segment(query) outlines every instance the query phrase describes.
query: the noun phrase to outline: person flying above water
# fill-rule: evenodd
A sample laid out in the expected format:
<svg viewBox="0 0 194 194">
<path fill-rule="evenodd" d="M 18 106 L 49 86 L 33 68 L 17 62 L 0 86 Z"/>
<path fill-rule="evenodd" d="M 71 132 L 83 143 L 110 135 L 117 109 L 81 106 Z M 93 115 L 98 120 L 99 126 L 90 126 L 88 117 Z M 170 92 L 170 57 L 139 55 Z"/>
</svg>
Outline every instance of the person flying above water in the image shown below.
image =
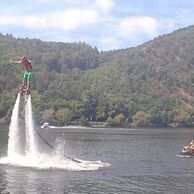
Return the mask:
<svg viewBox="0 0 194 194">
<path fill-rule="evenodd" d="M 30 59 L 29 61 L 27 57 L 23 56 L 20 61 L 11 61 L 14 63 L 21 63 L 22 65 L 22 67 L 24 71 L 23 76 L 23 80 L 22 84 L 21 89 L 27 89 L 27 90 L 29 89 L 32 76 L 32 67 Z"/>
</svg>

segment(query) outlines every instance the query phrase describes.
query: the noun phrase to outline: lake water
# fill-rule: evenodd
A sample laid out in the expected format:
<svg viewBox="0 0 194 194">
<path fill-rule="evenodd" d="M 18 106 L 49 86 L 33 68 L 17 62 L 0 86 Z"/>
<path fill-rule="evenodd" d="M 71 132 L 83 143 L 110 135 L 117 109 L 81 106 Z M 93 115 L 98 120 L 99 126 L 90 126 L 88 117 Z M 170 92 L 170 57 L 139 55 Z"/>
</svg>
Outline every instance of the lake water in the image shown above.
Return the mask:
<svg viewBox="0 0 194 194">
<path fill-rule="evenodd" d="M 155 194 L 159 193 L 164 194 L 177 194 L 181 193 L 188 194 L 194 193 L 194 157 L 180 157 L 179 154 L 182 146 L 188 143 L 194 136 L 194 130 L 190 129 L 111 129 L 70 128 L 69 128 L 54 128 L 50 129 L 38 129 L 42 136 L 52 145 L 56 144 L 56 139 L 60 137 L 60 141 L 65 142 L 63 150 L 64 154 L 85 161 L 94 161 L 97 163 L 108 164 L 98 168 L 84 170 L 80 168 L 54 168 L 43 168 L 23 167 L 19 165 L 14 165 L 0 164 L 0 193 L 21 194 L 55 194 L 115 194 L 124 193 Z M 8 126 L 0 126 L 0 159 L 4 158 L 7 154 Z M 48 146 L 40 140 L 39 144 L 42 152 L 49 152 Z M 48 162 L 53 158 L 47 158 Z"/>
</svg>

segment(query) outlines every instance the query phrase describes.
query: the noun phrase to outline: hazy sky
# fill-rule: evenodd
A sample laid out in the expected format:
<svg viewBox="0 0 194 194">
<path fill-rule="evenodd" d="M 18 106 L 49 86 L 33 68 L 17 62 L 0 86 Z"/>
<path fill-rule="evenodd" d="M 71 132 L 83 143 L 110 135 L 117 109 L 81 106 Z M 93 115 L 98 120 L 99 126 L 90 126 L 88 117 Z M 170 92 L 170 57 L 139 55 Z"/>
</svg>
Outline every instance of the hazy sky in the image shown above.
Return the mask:
<svg viewBox="0 0 194 194">
<path fill-rule="evenodd" d="M 179 23 L 180 28 L 194 24 L 194 0 L 0 0 L 0 32 L 4 34 L 8 33 L 12 33 L 14 37 L 27 38 L 35 38 L 47 41 L 68 42 L 82 41 L 87 43 L 94 47 L 96 46 L 99 50 L 108 50 L 133 47 L 152 39 L 157 36 L 171 32 L 177 29 L 177 23 Z"/>
</svg>

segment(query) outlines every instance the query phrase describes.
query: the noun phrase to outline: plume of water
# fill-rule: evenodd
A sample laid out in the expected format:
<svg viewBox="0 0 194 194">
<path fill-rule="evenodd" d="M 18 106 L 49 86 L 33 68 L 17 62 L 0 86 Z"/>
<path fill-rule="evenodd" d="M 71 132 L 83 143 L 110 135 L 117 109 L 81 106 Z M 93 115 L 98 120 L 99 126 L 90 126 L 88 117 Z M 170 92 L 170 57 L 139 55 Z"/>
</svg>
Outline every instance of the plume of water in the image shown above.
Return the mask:
<svg viewBox="0 0 194 194">
<path fill-rule="evenodd" d="M 8 156 L 10 157 L 14 157 L 16 155 L 21 154 L 21 148 L 20 144 L 21 140 L 19 133 L 20 135 L 19 119 L 19 115 L 20 99 L 20 94 L 18 94 L 14 107 L 12 112 L 11 121 L 9 128 L 9 132 L 8 149 Z"/>
<path fill-rule="evenodd" d="M 63 137 L 57 137 L 55 141 L 54 154 L 57 154 L 55 155 L 61 158 L 63 158 L 65 149 L 65 141 Z"/>
<path fill-rule="evenodd" d="M 29 95 L 28 99 L 26 104 L 20 103 L 20 94 L 18 94 L 14 107 L 12 114 L 11 121 L 9 129 L 8 152 L 8 157 L 0 159 L 0 164 L 7 164 L 7 163 L 16 165 L 33 167 L 40 168 L 57 168 L 73 170 L 96 170 L 101 167 L 108 166 L 108 164 L 97 161 L 89 162 L 91 161 L 84 161 L 80 162 L 64 154 L 64 150 L 66 146 L 65 143 L 64 138 L 61 137 L 56 139 L 56 146 L 54 151 L 52 154 L 40 153 L 38 151 L 38 142 L 36 136 L 36 132 L 34 126 L 32 109 L 31 96 Z M 25 122 L 19 118 L 20 112 L 23 107 L 25 114 Z"/>
<path fill-rule="evenodd" d="M 28 155 L 32 155 L 30 156 L 36 157 L 38 153 L 37 144 L 35 133 L 34 125 L 33 120 L 32 106 L 31 99 L 31 95 L 29 95 L 25 109 L 25 119 L 26 135 L 26 154 Z"/>
</svg>

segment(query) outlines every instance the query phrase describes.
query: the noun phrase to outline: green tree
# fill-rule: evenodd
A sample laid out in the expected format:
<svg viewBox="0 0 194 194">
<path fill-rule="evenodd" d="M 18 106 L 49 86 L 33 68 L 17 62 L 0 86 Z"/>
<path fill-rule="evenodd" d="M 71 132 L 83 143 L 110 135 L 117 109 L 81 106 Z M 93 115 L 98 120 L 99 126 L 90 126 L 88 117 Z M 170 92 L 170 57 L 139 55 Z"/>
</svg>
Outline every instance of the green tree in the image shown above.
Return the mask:
<svg viewBox="0 0 194 194">
<path fill-rule="evenodd" d="M 134 115 L 132 116 L 132 120 L 134 125 L 138 127 L 145 127 L 150 126 L 152 117 L 150 114 L 143 111 L 139 111 Z"/>
<path fill-rule="evenodd" d="M 89 126 L 89 123 L 87 119 L 83 116 L 82 115 L 79 121 L 79 125 L 84 126 Z"/>
<path fill-rule="evenodd" d="M 116 126 L 115 123 L 114 119 L 111 119 L 113 118 L 109 116 L 106 121 L 105 124 L 106 127 L 115 127 Z"/>
<path fill-rule="evenodd" d="M 175 110 L 174 121 L 176 124 L 176 126 L 181 127 L 186 127 L 191 126 L 192 120 L 191 114 L 186 110 L 184 108 L 180 107 Z"/>
<path fill-rule="evenodd" d="M 60 109 L 56 111 L 55 116 L 56 120 L 60 123 L 64 125 L 69 123 L 71 120 L 71 110 L 67 108 L 63 108 L 65 109 Z"/>
<path fill-rule="evenodd" d="M 54 113 L 55 113 L 53 109 L 46 109 L 41 115 L 40 119 L 38 120 L 42 123 L 47 122 L 52 123 L 52 121 L 54 117 Z"/>
<path fill-rule="evenodd" d="M 124 123 L 126 119 L 124 115 L 121 113 L 117 115 L 114 117 L 114 123 L 118 126 L 122 126 Z"/>
</svg>

